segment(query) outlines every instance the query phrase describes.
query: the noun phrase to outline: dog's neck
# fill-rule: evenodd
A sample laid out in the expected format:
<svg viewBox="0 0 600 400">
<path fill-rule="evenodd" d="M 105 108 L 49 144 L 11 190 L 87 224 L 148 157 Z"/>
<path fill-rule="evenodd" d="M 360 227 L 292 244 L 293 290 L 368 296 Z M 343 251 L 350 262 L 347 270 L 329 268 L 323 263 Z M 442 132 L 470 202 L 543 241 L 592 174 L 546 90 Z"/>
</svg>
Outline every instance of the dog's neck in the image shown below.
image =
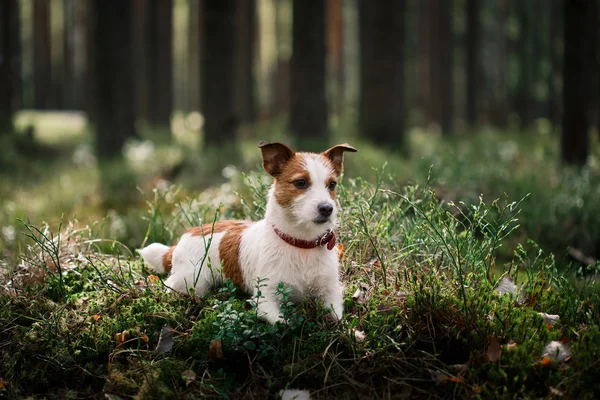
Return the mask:
<svg viewBox="0 0 600 400">
<path fill-rule="evenodd" d="M 281 232 L 291 237 L 302 240 L 311 241 L 321 237 L 330 229 L 334 229 L 336 224 L 332 223 L 327 223 L 322 225 L 318 225 L 313 223 L 307 224 L 299 224 L 293 220 L 290 212 L 276 202 L 273 188 L 270 189 L 268 196 L 268 201 L 266 206 L 265 221 L 270 225 L 274 226 Z"/>
</svg>

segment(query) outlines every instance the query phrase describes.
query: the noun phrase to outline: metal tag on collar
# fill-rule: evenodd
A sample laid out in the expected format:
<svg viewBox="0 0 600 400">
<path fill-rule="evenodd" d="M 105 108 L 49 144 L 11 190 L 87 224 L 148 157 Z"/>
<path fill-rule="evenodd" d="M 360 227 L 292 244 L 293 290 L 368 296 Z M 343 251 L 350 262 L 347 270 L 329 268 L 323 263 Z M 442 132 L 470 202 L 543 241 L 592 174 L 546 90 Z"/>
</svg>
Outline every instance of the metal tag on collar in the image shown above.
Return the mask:
<svg viewBox="0 0 600 400">
<path fill-rule="evenodd" d="M 322 246 L 329 242 L 332 238 L 332 230 L 330 229 L 317 241 L 317 245 Z"/>
</svg>

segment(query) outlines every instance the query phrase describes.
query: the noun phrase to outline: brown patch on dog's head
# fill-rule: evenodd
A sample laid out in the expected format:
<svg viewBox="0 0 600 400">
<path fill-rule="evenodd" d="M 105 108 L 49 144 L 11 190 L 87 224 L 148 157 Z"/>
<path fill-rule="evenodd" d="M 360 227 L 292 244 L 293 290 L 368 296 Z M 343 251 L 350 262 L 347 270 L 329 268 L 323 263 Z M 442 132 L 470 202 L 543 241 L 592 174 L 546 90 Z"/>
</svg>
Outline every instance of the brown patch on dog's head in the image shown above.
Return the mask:
<svg viewBox="0 0 600 400">
<path fill-rule="evenodd" d="M 275 142 L 267 142 L 261 141 L 258 146 L 261 150 L 262 156 L 262 163 L 264 170 L 274 177 L 277 177 L 281 172 L 285 165 L 294 157 L 295 153 L 292 149 L 281 143 Z"/>
<path fill-rule="evenodd" d="M 355 152 L 359 151 L 347 144 L 341 144 L 334 146 L 320 154 L 324 159 L 329 161 L 334 169 L 338 176 L 342 173 L 343 169 L 343 156 L 344 152 Z"/>
<path fill-rule="evenodd" d="M 219 244 L 219 256 L 222 263 L 222 267 L 223 275 L 230 280 L 239 288 L 244 289 L 244 280 L 239 258 L 241 237 L 246 228 L 250 225 L 247 223 L 232 225 L 224 234 Z"/>
</svg>

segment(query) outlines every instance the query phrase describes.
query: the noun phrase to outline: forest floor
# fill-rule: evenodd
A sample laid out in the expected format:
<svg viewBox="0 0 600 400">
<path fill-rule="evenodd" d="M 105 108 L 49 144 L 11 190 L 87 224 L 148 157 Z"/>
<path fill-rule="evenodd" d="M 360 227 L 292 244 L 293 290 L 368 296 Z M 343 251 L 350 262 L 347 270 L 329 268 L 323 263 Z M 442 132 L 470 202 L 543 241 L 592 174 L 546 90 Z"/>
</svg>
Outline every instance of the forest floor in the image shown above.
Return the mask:
<svg viewBox="0 0 600 400">
<path fill-rule="evenodd" d="M 206 160 L 190 155 L 197 143 L 191 142 L 185 119 L 175 123 L 176 140 L 138 141 L 125 150 L 126 164 L 98 168 L 89 149 L 90 137 L 82 133 L 79 118 L 73 117 L 71 135 L 65 127 L 46 122 L 35 134 L 43 149 L 34 159 L 16 159 L 16 167 L 0 181 L 0 250 L 0 397 L 96 398 L 264 398 L 288 389 L 307 390 L 313 398 L 429 398 L 600 397 L 600 292 L 597 281 L 600 253 L 600 154 L 596 142 L 590 168 L 582 172 L 559 168 L 556 139 L 542 128 L 525 136 L 485 132 L 475 136 L 443 140 L 419 131 L 411 132 L 412 159 L 406 160 L 339 134 L 340 142 L 349 142 L 361 152 L 346 156 L 346 174 L 338 192 L 343 216 L 339 236 L 346 313 L 340 323 L 327 322 L 320 305 L 312 302 L 296 305 L 283 301 L 286 324 L 271 326 L 256 317 L 257 298 L 249 298 L 229 284 L 203 298 L 164 292 L 163 277 L 150 274 L 132 250 L 149 241 L 171 242 L 189 226 L 222 218 L 262 218 L 269 179 L 258 168 L 259 154 L 254 139 L 244 139 L 239 165 L 225 167 L 220 178 L 207 178 Z M 270 125 L 261 139 L 285 139 Z M 169 176 L 178 168 L 177 186 L 168 184 Z M 160 133 L 147 132 L 155 140 Z"/>
</svg>

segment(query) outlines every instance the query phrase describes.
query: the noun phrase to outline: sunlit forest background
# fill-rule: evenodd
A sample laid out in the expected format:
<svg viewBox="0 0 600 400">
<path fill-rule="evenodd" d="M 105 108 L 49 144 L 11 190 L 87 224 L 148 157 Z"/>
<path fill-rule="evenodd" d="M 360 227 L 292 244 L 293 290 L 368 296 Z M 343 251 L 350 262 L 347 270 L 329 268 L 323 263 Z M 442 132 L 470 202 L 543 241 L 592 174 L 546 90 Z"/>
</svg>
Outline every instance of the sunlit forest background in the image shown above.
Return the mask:
<svg viewBox="0 0 600 400">
<path fill-rule="evenodd" d="M 303 398 L 600 398 L 600 27 L 599 0 L 0 0 L 0 398 L 283 398 L 287 389 L 305 390 Z M 259 278 L 250 297 L 228 280 L 202 297 L 165 290 L 164 275 L 150 271 L 135 250 L 152 242 L 173 244 L 190 227 L 223 219 L 262 219 L 272 178 L 262 170 L 258 142 L 280 141 L 298 150 L 322 151 L 335 144 L 347 143 L 360 151 L 346 156 L 336 199 L 340 206 L 336 248 L 305 251 L 338 251 L 344 297 L 343 314 L 338 322 L 326 318 L 327 305 L 312 300 L 293 304 L 294 287 L 271 281 L 281 299 L 281 321 L 273 325 L 261 319 L 258 308 L 265 283 Z"/>
<path fill-rule="evenodd" d="M 406 0 L 402 1 L 316 0 L 130 0 L 4 0 L 0 6 L 0 126 L 0 226 L 0 248 L 5 259 L 14 259 L 20 245 L 20 220 L 53 225 L 75 219 L 84 224 L 102 220 L 114 230 L 107 233 L 134 247 L 142 241 L 145 230 L 139 216 L 153 192 L 175 185 L 186 193 L 233 191 L 240 172 L 259 170 L 258 140 L 279 140 L 303 150 L 322 150 L 335 142 L 349 142 L 361 152 L 348 162 L 346 175 L 373 181 L 377 175 L 392 173 L 396 182 L 432 185 L 443 201 L 474 201 L 508 196 L 516 201 L 525 197 L 523 223 L 526 233 L 561 255 L 577 253 L 579 262 L 600 257 L 600 204 L 598 133 L 599 96 L 598 1 L 568 0 Z"/>
</svg>

